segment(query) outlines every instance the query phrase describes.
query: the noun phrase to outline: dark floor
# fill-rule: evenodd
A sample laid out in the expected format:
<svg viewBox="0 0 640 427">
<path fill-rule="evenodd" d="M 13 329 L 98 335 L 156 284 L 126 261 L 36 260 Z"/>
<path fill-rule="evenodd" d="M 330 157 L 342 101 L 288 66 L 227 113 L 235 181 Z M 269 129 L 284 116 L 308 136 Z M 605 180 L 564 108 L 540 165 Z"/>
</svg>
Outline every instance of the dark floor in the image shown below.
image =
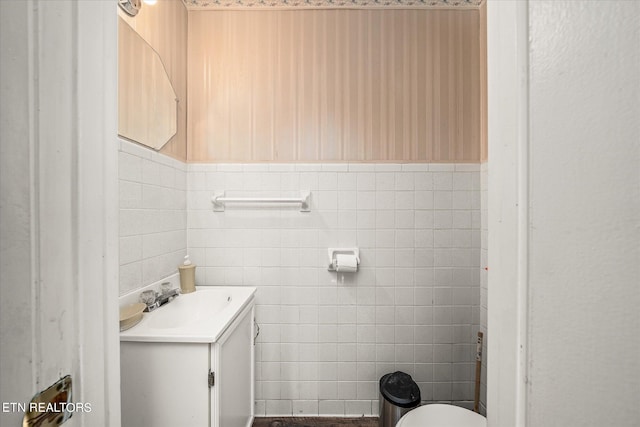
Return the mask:
<svg viewBox="0 0 640 427">
<path fill-rule="evenodd" d="M 378 427 L 378 417 L 342 418 L 320 417 L 256 417 L 253 423 L 253 427 L 339 427 L 343 426 L 372 427 Z"/>
</svg>

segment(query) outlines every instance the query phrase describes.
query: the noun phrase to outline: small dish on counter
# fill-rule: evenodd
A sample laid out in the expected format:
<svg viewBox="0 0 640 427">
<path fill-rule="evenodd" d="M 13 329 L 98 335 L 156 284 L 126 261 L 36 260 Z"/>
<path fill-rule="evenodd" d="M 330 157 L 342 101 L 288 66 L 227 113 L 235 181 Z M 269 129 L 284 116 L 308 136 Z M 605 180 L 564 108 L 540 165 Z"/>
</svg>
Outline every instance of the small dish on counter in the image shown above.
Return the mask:
<svg viewBox="0 0 640 427">
<path fill-rule="evenodd" d="M 143 303 L 136 303 L 120 308 L 120 330 L 121 332 L 129 329 L 136 325 L 141 321 L 143 316 L 143 312 L 147 305 Z"/>
</svg>

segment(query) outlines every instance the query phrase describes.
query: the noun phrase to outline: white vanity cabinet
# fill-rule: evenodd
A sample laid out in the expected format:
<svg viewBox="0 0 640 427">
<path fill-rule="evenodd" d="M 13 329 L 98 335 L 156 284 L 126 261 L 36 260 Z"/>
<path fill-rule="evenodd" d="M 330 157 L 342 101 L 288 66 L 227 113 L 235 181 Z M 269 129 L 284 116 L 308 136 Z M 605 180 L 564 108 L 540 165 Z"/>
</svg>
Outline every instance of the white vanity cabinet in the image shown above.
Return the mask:
<svg viewBox="0 0 640 427">
<path fill-rule="evenodd" d="M 122 427 L 250 427 L 253 421 L 254 387 L 254 303 L 252 292 L 250 297 L 231 318 L 217 336 L 211 335 L 210 343 L 196 334 L 185 333 L 189 339 L 178 342 L 159 337 L 147 341 L 137 340 L 132 332 L 128 337 L 121 333 L 121 379 Z M 166 328 L 165 335 L 176 332 Z M 149 313 L 149 319 L 153 318 L 154 313 Z M 144 334 L 144 327 L 137 334 Z M 157 312 L 166 309 L 162 306 Z"/>
</svg>

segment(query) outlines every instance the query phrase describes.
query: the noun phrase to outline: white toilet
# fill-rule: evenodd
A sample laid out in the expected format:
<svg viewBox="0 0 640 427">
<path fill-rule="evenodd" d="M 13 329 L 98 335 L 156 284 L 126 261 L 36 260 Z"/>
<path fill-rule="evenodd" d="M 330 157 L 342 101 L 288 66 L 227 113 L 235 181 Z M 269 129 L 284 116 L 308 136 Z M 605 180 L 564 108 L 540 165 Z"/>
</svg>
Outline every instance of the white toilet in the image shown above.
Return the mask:
<svg viewBox="0 0 640 427">
<path fill-rule="evenodd" d="M 397 423 L 395 427 L 486 427 L 486 418 L 479 414 L 474 412 L 457 406 L 445 404 L 428 404 L 412 410 L 405 414 Z"/>
</svg>

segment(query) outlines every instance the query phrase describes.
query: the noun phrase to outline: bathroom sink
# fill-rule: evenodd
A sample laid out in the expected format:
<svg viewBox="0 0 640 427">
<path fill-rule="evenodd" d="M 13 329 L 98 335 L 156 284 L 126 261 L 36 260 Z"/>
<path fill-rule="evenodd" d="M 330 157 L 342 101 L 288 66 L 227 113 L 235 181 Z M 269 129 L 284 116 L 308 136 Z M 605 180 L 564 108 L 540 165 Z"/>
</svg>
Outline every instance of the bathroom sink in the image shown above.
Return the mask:
<svg viewBox="0 0 640 427">
<path fill-rule="evenodd" d="M 159 342 L 215 342 L 224 332 L 242 310 L 253 298 L 256 288 L 252 287 L 242 287 L 198 286 L 195 292 L 181 295 L 169 303 L 149 313 L 145 313 L 141 322 L 134 327 L 120 334 L 120 341 Z"/>
<path fill-rule="evenodd" d="M 228 299 L 232 298 L 230 292 L 228 296 L 224 291 L 221 296 L 216 290 L 203 290 L 202 293 L 197 295 L 194 293 L 182 295 L 176 298 L 171 302 L 163 306 L 149 314 L 148 325 L 150 328 L 163 329 L 170 329 L 181 328 L 191 323 L 195 323 L 201 321 L 211 314 L 221 312 L 229 302 Z"/>
</svg>

